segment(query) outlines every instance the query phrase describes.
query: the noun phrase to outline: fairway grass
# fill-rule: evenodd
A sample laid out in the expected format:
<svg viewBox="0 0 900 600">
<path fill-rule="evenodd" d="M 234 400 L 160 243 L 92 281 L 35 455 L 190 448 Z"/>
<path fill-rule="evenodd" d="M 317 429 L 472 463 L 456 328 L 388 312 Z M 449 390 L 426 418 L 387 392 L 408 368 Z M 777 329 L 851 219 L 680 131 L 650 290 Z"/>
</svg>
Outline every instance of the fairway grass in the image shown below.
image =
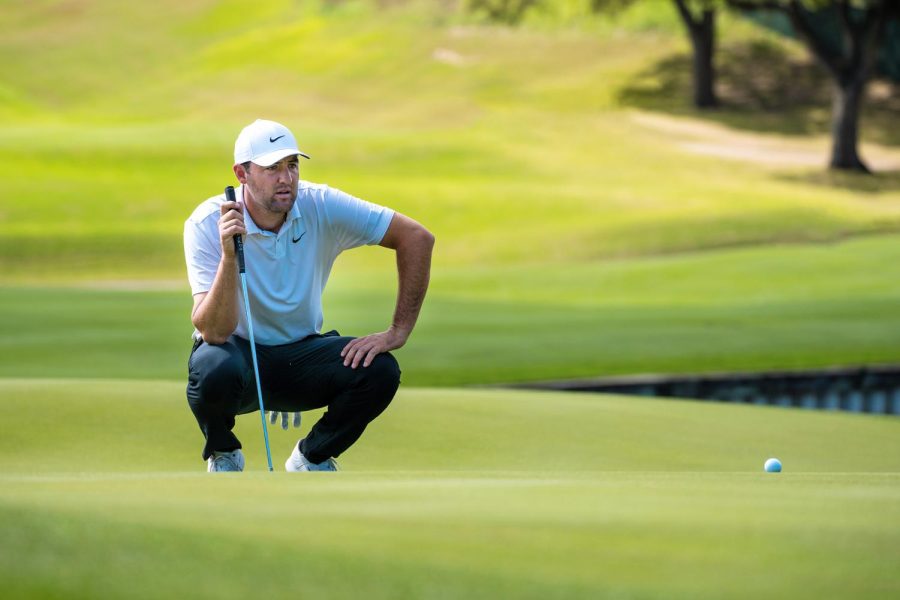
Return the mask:
<svg viewBox="0 0 900 600">
<path fill-rule="evenodd" d="M 417 327 L 406 346 L 396 351 L 406 384 L 421 386 L 503 383 L 622 374 L 806 369 L 846 365 L 900 363 L 900 312 L 900 236 L 880 236 L 837 243 L 734 249 L 653 258 L 563 265 L 521 265 L 504 268 L 437 269 Z M 191 343 L 190 294 L 185 281 L 139 284 L 127 281 L 44 286 L 0 287 L 0 377 L 67 377 L 129 379 L 183 378 Z M 386 329 L 397 294 L 389 252 L 368 249 L 349 253 L 338 262 L 324 299 L 325 328 L 356 336 Z M 365 269 L 354 261 L 368 250 L 383 259 L 376 267 Z"/>
<path fill-rule="evenodd" d="M 248 458 L 248 472 L 238 475 L 206 475 L 199 453 L 201 437 L 185 404 L 181 382 L 0 380 L 0 454 L 5 471 L 0 477 L 1 575 L 6 597 L 161 597 L 236 598 L 245 596 L 355 598 L 570 598 L 574 597 L 681 598 L 881 598 L 900 593 L 895 568 L 900 554 L 900 420 L 894 418 L 716 404 L 557 393 L 403 389 L 389 409 L 341 461 L 344 470 L 336 474 L 267 474 L 257 415 L 240 417 L 237 430 Z M 277 467 L 301 434 L 273 428 L 270 433 Z M 762 462 L 771 455 L 783 459 L 784 473 L 763 474 Z M 316 417 L 306 413 L 303 432 Z"/>
</svg>

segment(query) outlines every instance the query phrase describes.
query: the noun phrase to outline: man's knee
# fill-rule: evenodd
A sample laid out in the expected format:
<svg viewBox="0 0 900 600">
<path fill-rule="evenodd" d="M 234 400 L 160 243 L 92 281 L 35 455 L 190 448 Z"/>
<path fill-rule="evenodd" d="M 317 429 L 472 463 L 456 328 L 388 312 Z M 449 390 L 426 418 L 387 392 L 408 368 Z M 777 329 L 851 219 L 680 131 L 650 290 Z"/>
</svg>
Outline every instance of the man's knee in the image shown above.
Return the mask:
<svg viewBox="0 0 900 600">
<path fill-rule="evenodd" d="M 229 397 L 238 397 L 247 384 L 250 368 L 240 349 L 232 343 L 228 343 L 221 345 L 209 345 L 204 343 L 196 350 L 191 358 L 190 365 L 189 388 L 193 389 L 195 393 L 191 401 L 215 401 Z"/>
<path fill-rule="evenodd" d="M 391 353 L 383 353 L 376 356 L 372 363 L 369 367 L 365 367 L 367 381 L 373 388 L 386 397 L 386 401 L 389 402 L 399 386 L 400 382 L 401 371 L 397 360 Z"/>
</svg>

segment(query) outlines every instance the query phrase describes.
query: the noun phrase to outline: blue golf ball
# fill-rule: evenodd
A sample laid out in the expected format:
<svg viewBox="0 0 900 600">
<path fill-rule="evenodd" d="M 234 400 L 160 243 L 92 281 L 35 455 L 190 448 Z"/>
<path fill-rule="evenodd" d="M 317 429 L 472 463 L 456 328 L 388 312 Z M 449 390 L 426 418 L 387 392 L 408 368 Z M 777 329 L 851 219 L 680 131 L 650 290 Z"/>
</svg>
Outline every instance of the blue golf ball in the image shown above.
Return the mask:
<svg viewBox="0 0 900 600">
<path fill-rule="evenodd" d="M 782 468 L 782 465 L 779 459 L 775 458 L 769 458 L 764 465 L 764 469 L 766 472 L 775 473 L 781 472 Z"/>
</svg>

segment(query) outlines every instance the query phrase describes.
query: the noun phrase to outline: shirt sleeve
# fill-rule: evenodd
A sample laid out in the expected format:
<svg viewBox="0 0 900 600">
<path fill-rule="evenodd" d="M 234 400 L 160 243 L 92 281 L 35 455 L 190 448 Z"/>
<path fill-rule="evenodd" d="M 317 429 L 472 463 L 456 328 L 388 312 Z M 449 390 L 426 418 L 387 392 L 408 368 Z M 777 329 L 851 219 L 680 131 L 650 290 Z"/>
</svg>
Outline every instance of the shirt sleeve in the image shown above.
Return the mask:
<svg viewBox="0 0 900 600">
<path fill-rule="evenodd" d="M 394 211 L 386 207 L 365 201 L 333 188 L 328 188 L 326 194 L 324 205 L 326 219 L 340 251 L 366 245 L 378 244 L 383 238 L 386 233 L 394 215 Z"/>
<path fill-rule="evenodd" d="M 212 287 L 221 257 L 221 247 L 218 238 L 210 235 L 208 224 L 211 219 L 205 219 L 199 223 L 190 219 L 185 223 L 184 234 L 184 246 L 188 277 L 191 288 L 193 294 L 208 292 Z"/>
</svg>

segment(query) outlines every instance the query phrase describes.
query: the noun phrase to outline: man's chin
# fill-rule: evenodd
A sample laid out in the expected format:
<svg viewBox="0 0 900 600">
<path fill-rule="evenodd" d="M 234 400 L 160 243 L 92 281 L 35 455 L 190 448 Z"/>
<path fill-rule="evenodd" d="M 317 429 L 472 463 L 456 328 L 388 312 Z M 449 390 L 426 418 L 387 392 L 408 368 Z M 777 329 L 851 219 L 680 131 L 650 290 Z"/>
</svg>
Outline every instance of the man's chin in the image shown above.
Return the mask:
<svg viewBox="0 0 900 600">
<path fill-rule="evenodd" d="M 295 201 L 295 196 L 289 194 L 285 195 L 274 195 L 269 204 L 269 209 L 271 212 L 282 213 L 286 213 L 290 211 Z"/>
</svg>

